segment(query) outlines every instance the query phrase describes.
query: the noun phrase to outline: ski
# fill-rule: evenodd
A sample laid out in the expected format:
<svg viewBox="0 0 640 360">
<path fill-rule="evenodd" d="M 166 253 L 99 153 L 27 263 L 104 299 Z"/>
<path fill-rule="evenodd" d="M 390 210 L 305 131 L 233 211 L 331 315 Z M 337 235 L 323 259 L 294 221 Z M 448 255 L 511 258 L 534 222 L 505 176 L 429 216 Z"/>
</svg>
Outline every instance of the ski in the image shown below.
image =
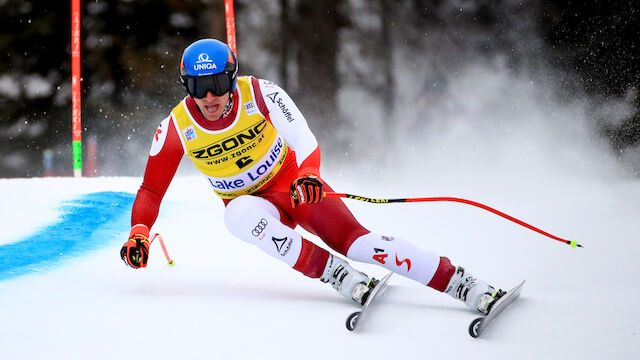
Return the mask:
<svg viewBox="0 0 640 360">
<path fill-rule="evenodd" d="M 389 279 L 393 273 L 391 272 L 383 277 L 379 282 L 373 289 L 364 304 L 361 310 L 352 313 L 347 317 L 346 322 L 346 328 L 350 331 L 354 331 L 359 323 L 361 322 L 362 318 L 366 311 L 374 300 L 381 295 L 383 291 L 386 287 L 388 283 Z"/>
<path fill-rule="evenodd" d="M 470 335 L 475 338 L 479 337 L 487 326 L 502 312 L 519 297 L 521 289 L 526 281 L 524 281 L 509 291 L 499 299 L 496 302 L 491 309 L 488 315 L 474 319 L 470 324 L 468 330 Z"/>
</svg>

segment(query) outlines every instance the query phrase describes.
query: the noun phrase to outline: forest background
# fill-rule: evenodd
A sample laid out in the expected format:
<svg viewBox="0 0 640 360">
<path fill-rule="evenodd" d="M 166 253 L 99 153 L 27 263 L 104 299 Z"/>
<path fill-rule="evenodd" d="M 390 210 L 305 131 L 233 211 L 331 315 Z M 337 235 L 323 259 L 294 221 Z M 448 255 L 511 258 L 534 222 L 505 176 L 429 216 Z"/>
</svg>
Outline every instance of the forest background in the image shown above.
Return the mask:
<svg viewBox="0 0 640 360">
<path fill-rule="evenodd" d="M 588 119 L 613 152 L 638 176 L 640 172 L 640 122 L 638 89 L 640 82 L 639 5 L 637 1 L 433 0 L 329 0 L 325 1 L 281 0 L 236 0 L 235 5 L 240 72 L 275 81 L 291 95 L 301 109 L 322 145 L 323 157 L 345 162 L 375 160 L 388 155 L 387 148 L 410 137 L 419 139 L 434 131 L 433 123 L 453 121 L 467 104 L 450 84 L 471 64 L 481 64 L 518 76 L 534 79 L 557 101 L 583 101 Z M 182 51 L 192 41 L 207 37 L 226 39 L 223 0 L 128 0 L 106 1 L 82 1 L 82 111 L 85 176 L 142 175 L 154 129 L 186 94 L 179 82 L 177 69 Z M 0 177 L 72 176 L 71 144 L 70 1 L 0 0 Z"/>
</svg>

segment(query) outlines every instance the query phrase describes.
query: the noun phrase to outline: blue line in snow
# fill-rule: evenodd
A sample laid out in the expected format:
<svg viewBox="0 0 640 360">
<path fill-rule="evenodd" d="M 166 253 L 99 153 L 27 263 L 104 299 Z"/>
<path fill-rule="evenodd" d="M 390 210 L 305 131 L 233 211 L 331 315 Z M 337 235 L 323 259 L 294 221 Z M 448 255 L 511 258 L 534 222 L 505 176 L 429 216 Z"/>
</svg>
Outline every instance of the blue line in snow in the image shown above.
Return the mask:
<svg viewBox="0 0 640 360">
<path fill-rule="evenodd" d="M 0 280 L 14 277 L 30 273 L 47 271 L 66 262 L 70 259 L 115 243 L 123 242 L 119 236 L 129 228 L 130 214 L 135 195 L 122 192 L 98 192 L 87 194 L 80 198 L 63 203 L 60 209 L 61 216 L 59 222 L 46 227 L 34 234 L 17 242 L 0 246 Z M 117 251 L 113 256 L 118 256 Z"/>
</svg>

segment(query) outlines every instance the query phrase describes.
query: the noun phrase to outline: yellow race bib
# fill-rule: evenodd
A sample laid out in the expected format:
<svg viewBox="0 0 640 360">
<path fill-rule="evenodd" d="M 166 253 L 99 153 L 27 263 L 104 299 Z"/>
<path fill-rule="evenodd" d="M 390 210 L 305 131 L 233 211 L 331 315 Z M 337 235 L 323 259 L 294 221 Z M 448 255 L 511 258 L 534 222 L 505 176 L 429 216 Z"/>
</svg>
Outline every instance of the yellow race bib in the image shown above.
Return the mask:
<svg viewBox="0 0 640 360">
<path fill-rule="evenodd" d="M 223 198 L 234 198 L 241 195 L 253 193 L 259 189 L 274 176 L 283 164 L 287 151 L 287 144 L 270 122 L 259 112 L 251 91 L 251 78 L 240 76 L 237 80 L 238 98 L 233 100 L 238 101 L 238 111 L 232 124 L 225 129 L 213 131 L 200 126 L 189 111 L 184 100 L 173 109 L 172 117 L 181 139 L 186 154 L 194 164 L 207 178 L 216 193 Z"/>
</svg>

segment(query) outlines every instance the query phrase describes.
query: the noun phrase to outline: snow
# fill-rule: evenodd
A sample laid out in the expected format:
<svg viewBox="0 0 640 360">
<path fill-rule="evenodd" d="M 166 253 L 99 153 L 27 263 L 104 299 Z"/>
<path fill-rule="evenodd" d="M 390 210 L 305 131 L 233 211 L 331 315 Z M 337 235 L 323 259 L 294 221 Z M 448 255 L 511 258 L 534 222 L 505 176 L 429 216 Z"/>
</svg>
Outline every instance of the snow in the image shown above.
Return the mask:
<svg viewBox="0 0 640 360">
<path fill-rule="evenodd" d="M 27 98 L 30 99 L 49 96 L 51 95 L 53 88 L 52 84 L 45 78 L 38 74 L 32 74 L 25 77 L 24 86 Z"/>
<path fill-rule="evenodd" d="M 18 83 L 12 76 L 8 75 L 2 75 L 0 78 L 0 94 L 4 97 L 11 98 L 9 99 L 15 100 L 19 97 L 20 93 L 20 88 Z"/>
<path fill-rule="evenodd" d="M 449 297 L 397 276 L 360 333 L 349 333 L 344 328 L 345 317 L 356 308 L 324 284 L 301 275 L 230 235 L 223 225 L 223 207 L 202 178 L 186 176 L 175 179 L 167 195 L 154 231 L 161 232 L 176 266 L 167 266 L 159 246 L 153 244 L 148 268 L 136 271 L 125 267 L 117 254 L 129 231 L 126 226 L 104 247 L 69 259 L 49 269 L 0 281 L 0 348 L 5 359 L 34 359 L 117 358 L 125 355 L 145 358 L 224 359 L 272 358 L 289 359 L 364 358 L 405 358 L 492 359 L 496 357 L 529 359 L 550 358 L 635 358 L 640 352 L 636 279 L 640 274 L 636 259 L 639 253 L 636 224 L 640 183 L 634 179 L 604 180 L 545 174 L 547 196 L 540 196 L 538 188 L 526 191 L 528 183 L 515 188 L 470 190 L 473 197 L 560 236 L 578 240 L 585 248 L 576 250 L 474 208 L 456 204 L 414 204 L 382 205 L 348 202 L 351 209 L 364 224 L 379 231 L 402 236 L 423 247 L 437 251 L 504 289 L 526 279 L 521 299 L 487 330 L 486 336 L 475 340 L 467 335 L 466 326 L 476 315 Z M 140 178 L 42 178 L 0 180 L 0 195 L 3 199 L 1 225 L 5 232 L 1 243 L 12 243 L 58 220 L 60 203 L 88 193 L 118 191 L 136 194 Z M 327 175 L 336 189 L 353 189 L 355 178 Z M 362 189 L 363 195 L 394 196 L 381 185 L 369 184 Z M 385 270 L 368 264 L 356 264 L 373 275 L 382 276 Z M 86 234 L 77 233 L 85 241 L 96 241 Z"/>
</svg>

